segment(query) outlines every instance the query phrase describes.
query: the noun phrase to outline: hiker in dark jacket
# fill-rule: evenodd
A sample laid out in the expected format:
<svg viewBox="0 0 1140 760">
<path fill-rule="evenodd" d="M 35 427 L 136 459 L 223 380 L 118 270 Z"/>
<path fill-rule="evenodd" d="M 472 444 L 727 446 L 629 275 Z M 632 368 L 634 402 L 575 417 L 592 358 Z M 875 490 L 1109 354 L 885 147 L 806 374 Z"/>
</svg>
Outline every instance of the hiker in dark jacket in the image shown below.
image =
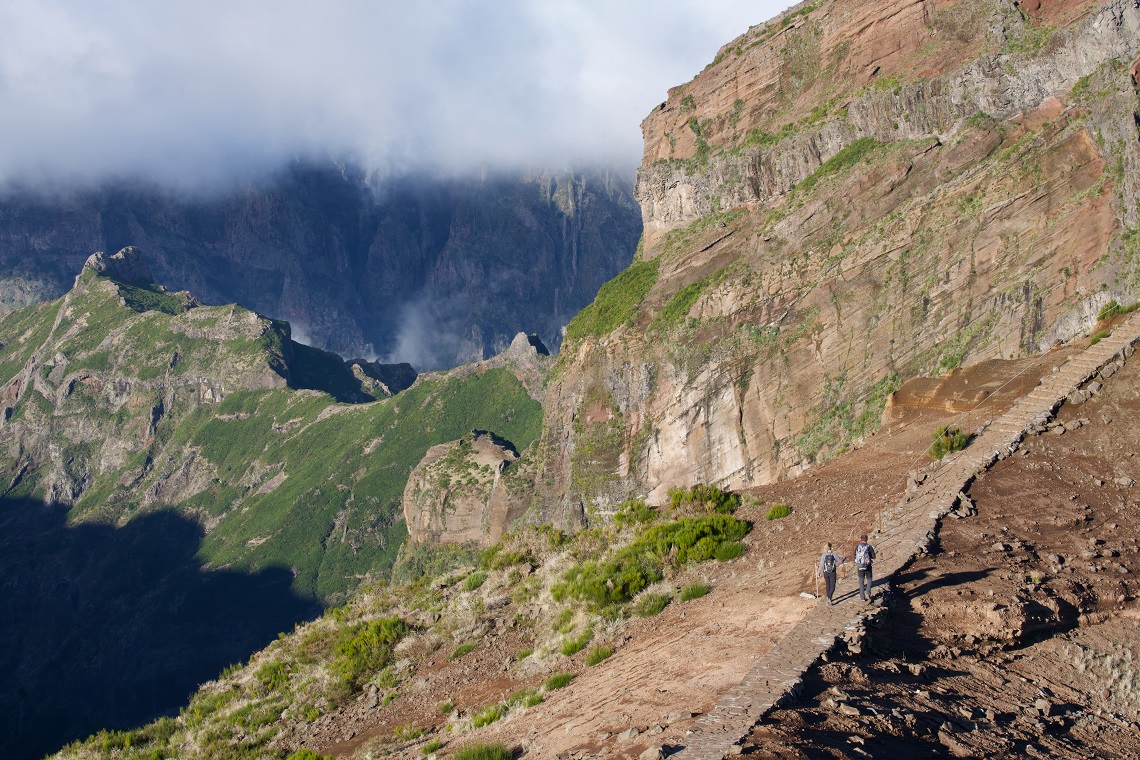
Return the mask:
<svg viewBox="0 0 1140 760">
<path fill-rule="evenodd" d="M 816 575 L 817 579 L 822 574 L 825 580 L 826 598 L 829 605 L 833 604 L 832 599 L 836 584 L 837 569 L 838 565 L 846 561 L 845 558 L 839 556 L 832 549 L 832 545 L 829 541 L 824 548 Z"/>
<path fill-rule="evenodd" d="M 871 600 L 871 588 L 873 580 L 873 562 L 876 557 L 875 549 L 867 542 L 869 537 L 865 534 L 860 536 L 860 540 L 855 550 L 854 559 L 857 572 L 858 586 L 861 599 L 866 602 Z"/>
</svg>

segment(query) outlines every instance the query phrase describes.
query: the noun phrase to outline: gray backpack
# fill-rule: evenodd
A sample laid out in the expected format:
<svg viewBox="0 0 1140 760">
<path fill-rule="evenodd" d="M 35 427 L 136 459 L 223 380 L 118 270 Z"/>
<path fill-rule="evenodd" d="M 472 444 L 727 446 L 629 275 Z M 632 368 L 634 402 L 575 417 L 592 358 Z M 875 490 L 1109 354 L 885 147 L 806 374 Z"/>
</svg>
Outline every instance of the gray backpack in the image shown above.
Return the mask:
<svg viewBox="0 0 1140 760">
<path fill-rule="evenodd" d="M 855 563 L 857 568 L 862 569 L 870 568 L 874 555 L 872 547 L 868 544 L 861 543 L 857 545 L 855 552 Z"/>
</svg>

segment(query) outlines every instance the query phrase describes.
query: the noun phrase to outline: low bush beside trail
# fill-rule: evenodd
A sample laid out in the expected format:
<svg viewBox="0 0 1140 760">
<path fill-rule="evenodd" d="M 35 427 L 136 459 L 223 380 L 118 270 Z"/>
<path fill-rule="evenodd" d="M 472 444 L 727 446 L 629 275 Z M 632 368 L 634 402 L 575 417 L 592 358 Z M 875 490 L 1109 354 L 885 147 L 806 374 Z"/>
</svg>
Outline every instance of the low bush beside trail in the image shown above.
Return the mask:
<svg viewBox="0 0 1140 760">
<path fill-rule="evenodd" d="M 552 590 L 555 601 L 561 602 L 570 597 L 585 602 L 597 612 L 626 605 L 649 586 L 663 580 L 665 567 L 678 568 L 719 556 L 729 559 L 738 556 L 744 549 L 738 542 L 750 530 L 747 523 L 725 514 L 710 514 L 700 517 L 691 517 L 647 528 L 631 543 L 602 560 L 587 560 L 570 568 Z"/>
<path fill-rule="evenodd" d="M 959 451 L 969 445 L 970 437 L 957 427 L 942 426 L 934 433 L 932 444 L 928 451 L 929 455 L 936 460 L 940 460 L 947 454 Z"/>
<path fill-rule="evenodd" d="M 786 517 L 790 515 L 792 511 L 788 505 L 780 503 L 776 503 L 771 506 L 764 517 L 768 521 L 772 521 Z"/>
</svg>

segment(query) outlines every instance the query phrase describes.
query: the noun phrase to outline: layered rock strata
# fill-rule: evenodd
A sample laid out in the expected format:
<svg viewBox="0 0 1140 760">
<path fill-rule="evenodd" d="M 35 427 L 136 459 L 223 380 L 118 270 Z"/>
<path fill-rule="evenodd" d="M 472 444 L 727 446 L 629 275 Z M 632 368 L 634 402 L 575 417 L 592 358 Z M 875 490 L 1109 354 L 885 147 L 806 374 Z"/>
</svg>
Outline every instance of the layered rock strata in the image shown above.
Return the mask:
<svg viewBox="0 0 1140 760">
<path fill-rule="evenodd" d="M 706 70 L 678 89 L 642 123 L 647 146 L 637 185 L 646 231 L 637 262 L 572 325 L 549 389 L 542 461 L 543 519 L 571 523 L 587 518 L 591 509 L 636 494 L 661 502 L 669 487 L 704 481 L 735 489 L 794 475 L 875 433 L 887 397 L 908 377 L 939 374 L 983 359 L 1018 357 L 1089 331 L 1108 302 L 1131 303 L 1140 292 L 1136 236 L 1136 172 L 1140 155 L 1133 62 L 1140 53 L 1140 11 L 1133 2 L 1034 3 L 1032 8 L 1000 0 L 939 2 L 835 0 L 801 5 L 729 43 Z"/>
</svg>

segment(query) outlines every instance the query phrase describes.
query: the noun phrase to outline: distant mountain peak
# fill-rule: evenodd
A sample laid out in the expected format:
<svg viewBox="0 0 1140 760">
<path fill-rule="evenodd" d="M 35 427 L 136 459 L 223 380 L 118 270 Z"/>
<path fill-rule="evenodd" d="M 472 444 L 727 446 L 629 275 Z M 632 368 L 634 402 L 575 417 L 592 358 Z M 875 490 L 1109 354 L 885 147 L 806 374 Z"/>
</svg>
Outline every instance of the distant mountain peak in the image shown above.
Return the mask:
<svg viewBox="0 0 1140 760">
<path fill-rule="evenodd" d="M 101 250 L 90 255 L 83 266 L 83 271 L 91 271 L 99 275 L 106 276 L 128 284 L 137 285 L 151 285 L 155 283 L 145 255 L 141 250 L 133 246 L 128 246 L 109 256 Z"/>
</svg>

